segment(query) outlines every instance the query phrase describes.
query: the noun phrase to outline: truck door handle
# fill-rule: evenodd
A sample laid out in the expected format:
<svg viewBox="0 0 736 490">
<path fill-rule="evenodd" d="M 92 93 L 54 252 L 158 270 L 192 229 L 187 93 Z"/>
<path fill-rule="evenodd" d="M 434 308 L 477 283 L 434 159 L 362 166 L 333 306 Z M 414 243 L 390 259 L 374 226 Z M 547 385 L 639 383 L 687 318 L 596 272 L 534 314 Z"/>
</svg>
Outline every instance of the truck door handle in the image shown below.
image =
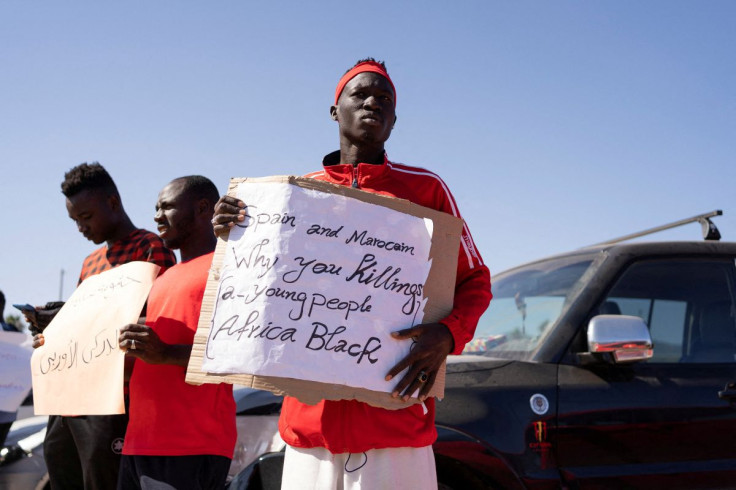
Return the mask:
<svg viewBox="0 0 736 490">
<path fill-rule="evenodd" d="M 718 392 L 718 396 L 720 399 L 729 401 L 732 403 L 736 402 L 736 382 L 731 382 L 726 385 L 724 389 Z"/>
</svg>

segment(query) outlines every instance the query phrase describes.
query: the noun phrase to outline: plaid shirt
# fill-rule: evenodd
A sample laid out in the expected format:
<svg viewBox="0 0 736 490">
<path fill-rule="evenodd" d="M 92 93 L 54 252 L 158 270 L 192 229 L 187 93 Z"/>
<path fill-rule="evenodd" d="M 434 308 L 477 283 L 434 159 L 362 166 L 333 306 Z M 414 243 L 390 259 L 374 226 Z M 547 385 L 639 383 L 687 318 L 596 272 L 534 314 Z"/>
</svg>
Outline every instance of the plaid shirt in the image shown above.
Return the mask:
<svg viewBox="0 0 736 490">
<path fill-rule="evenodd" d="M 112 247 L 104 246 L 96 250 L 85 259 L 79 279 L 79 284 L 88 277 L 95 275 L 119 265 L 134 261 L 144 261 L 154 263 L 161 266 L 160 274 L 170 267 L 176 264 L 176 258 L 173 252 L 164 246 L 163 241 L 155 234 L 143 229 L 137 229 L 125 238 L 113 244 Z"/>
</svg>

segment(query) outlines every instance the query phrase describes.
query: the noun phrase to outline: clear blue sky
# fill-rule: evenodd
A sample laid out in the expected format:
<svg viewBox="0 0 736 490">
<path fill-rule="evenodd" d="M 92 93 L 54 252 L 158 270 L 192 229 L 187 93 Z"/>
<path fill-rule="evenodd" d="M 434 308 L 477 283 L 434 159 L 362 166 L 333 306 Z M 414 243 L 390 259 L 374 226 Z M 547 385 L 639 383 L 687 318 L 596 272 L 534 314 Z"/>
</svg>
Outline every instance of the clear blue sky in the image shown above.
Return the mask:
<svg viewBox="0 0 736 490">
<path fill-rule="evenodd" d="M 719 208 L 726 214 L 715 220 L 726 240 L 736 241 L 736 1 L 470 1 L 466 2 L 224 1 L 35 2 L 6 0 L 0 3 L 0 215 L 3 233 L 0 243 L 0 286 L 10 303 L 41 303 L 58 298 L 60 270 L 64 269 L 63 297 L 72 293 L 84 257 L 96 247 L 81 236 L 67 214 L 59 187 L 65 171 L 83 161 L 100 161 L 117 181 L 126 209 L 137 226 L 153 229 L 153 210 L 158 190 L 175 177 L 196 173 L 207 175 L 224 193 L 229 177 L 302 174 L 318 168 L 323 155 L 338 148 L 337 127 L 327 114 L 339 76 L 359 58 L 370 56 L 385 60 L 397 87 L 398 121 L 387 147 L 390 159 L 435 170 L 447 181 L 488 265 L 494 274 L 515 265 Z M 699 224 L 652 238 L 700 239 Z"/>
</svg>

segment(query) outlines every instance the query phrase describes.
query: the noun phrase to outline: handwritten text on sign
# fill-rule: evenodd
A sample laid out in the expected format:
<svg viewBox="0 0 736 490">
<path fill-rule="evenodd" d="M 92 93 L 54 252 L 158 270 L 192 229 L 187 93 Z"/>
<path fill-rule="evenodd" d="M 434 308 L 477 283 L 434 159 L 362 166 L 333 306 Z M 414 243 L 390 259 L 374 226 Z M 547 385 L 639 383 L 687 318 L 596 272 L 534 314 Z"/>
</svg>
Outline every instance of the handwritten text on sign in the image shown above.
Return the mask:
<svg viewBox="0 0 736 490">
<path fill-rule="evenodd" d="M 86 279 L 78 287 L 44 332 L 45 344 L 34 351 L 31 362 L 34 396 L 35 414 L 76 415 L 95 415 L 124 413 L 123 394 L 124 352 L 119 349 L 117 340 L 120 327 L 129 323 L 136 323 L 159 268 L 156 264 L 145 262 L 130 262 Z"/>
<path fill-rule="evenodd" d="M 18 332 L 8 332 L 0 330 L 0 411 L 15 412 L 28 394 L 31 388 L 31 374 L 29 366 L 32 350 L 30 335 Z"/>
<path fill-rule="evenodd" d="M 354 386 L 387 392 L 394 387 L 383 379 L 389 369 L 409 352 L 411 341 L 399 342 L 389 336 L 390 332 L 422 323 L 424 305 L 423 290 L 430 268 L 431 221 L 338 195 L 303 188 L 285 183 L 246 183 L 239 184 L 238 197 L 248 204 L 245 226 L 232 229 L 221 271 L 216 302 L 203 362 L 203 371 L 213 373 L 240 373 L 301 379 Z"/>
</svg>

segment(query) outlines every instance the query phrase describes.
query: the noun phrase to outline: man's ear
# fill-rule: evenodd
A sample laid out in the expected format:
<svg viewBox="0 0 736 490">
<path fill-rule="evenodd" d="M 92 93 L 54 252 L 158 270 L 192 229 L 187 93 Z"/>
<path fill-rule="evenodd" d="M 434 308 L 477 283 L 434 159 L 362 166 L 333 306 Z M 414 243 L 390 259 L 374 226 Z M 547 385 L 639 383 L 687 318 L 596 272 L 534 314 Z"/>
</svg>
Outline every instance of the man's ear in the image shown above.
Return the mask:
<svg viewBox="0 0 736 490">
<path fill-rule="evenodd" d="M 392 125 L 392 130 L 395 125 L 397 120 L 397 116 L 395 115 L 393 124 Z"/>
<path fill-rule="evenodd" d="M 204 198 L 203 198 L 198 201 L 197 205 L 197 209 L 200 214 L 205 213 L 212 212 L 214 208 L 214 203 L 210 203 L 208 199 Z"/>
<path fill-rule="evenodd" d="M 337 106 L 334 105 L 330 107 L 330 115 L 332 120 L 337 121 L 338 121 L 337 112 Z"/>
<path fill-rule="evenodd" d="M 111 210 L 116 211 L 117 211 L 122 207 L 120 197 L 114 194 L 110 194 L 109 196 L 108 194 L 107 201 L 109 206 Z"/>
</svg>

